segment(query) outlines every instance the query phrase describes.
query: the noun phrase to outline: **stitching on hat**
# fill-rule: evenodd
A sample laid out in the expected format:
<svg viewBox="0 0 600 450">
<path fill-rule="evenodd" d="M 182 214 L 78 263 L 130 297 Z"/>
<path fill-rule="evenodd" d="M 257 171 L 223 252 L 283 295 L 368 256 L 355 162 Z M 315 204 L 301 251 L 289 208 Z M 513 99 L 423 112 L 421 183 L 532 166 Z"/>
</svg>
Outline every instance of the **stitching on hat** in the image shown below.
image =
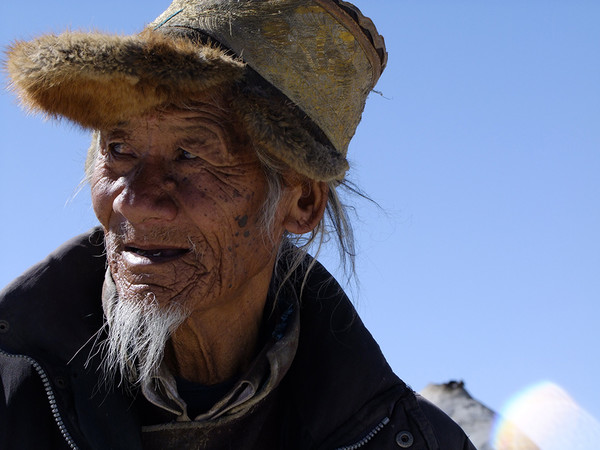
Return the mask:
<svg viewBox="0 0 600 450">
<path fill-rule="evenodd" d="M 162 21 L 161 23 L 156 26 L 155 26 L 154 30 L 156 30 L 161 27 L 169 21 L 175 16 L 182 12 L 186 8 L 183 8 L 175 12 Z"/>
</svg>

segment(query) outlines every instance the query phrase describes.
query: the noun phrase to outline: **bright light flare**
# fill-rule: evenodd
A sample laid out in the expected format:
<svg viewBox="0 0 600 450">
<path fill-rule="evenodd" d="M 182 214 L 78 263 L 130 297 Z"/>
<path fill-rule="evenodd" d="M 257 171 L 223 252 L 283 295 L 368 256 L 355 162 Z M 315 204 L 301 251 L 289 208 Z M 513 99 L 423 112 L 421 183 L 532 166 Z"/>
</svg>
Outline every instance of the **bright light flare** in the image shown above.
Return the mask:
<svg viewBox="0 0 600 450">
<path fill-rule="evenodd" d="M 494 433 L 494 448 L 500 450 L 525 450 L 525 448 L 515 443 L 513 439 L 515 426 L 523 432 L 543 450 L 595 450 L 600 449 L 600 423 L 582 408 L 561 388 L 553 383 L 544 381 L 521 392 L 510 400 L 500 415 L 501 419 L 496 425 Z"/>
</svg>

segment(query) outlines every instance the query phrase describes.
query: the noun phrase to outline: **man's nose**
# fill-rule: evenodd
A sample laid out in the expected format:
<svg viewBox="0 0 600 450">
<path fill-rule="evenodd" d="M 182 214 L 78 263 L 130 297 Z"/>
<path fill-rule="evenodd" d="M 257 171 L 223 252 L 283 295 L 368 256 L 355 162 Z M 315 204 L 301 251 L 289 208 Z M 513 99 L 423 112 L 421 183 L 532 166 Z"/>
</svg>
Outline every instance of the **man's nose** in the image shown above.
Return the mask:
<svg viewBox="0 0 600 450">
<path fill-rule="evenodd" d="M 113 209 L 127 219 L 130 223 L 135 224 L 162 222 L 168 222 L 174 220 L 178 212 L 178 208 L 174 196 L 176 188 L 176 182 L 164 165 L 159 163 L 144 162 L 124 177 L 124 187 L 114 200 Z"/>
</svg>

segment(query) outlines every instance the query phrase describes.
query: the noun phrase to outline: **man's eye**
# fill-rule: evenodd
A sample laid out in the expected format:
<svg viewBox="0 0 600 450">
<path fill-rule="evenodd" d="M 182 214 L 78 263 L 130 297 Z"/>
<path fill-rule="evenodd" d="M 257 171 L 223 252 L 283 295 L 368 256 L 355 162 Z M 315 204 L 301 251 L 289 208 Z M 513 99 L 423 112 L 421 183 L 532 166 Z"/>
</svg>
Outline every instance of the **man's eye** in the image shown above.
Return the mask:
<svg viewBox="0 0 600 450">
<path fill-rule="evenodd" d="M 113 156 L 123 156 L 128 154 L 126 150 L 124 143 L 114 142 L 108 144 L 108 153 L 112 155 Z"/>
<path fill-rule="evenodd" d="M 183 149 L 179 148 L 178 150 L 179 150 L 180 159 L 189 160 L 198 158 L 198 156 L 191 153 Z"/>
</svg>

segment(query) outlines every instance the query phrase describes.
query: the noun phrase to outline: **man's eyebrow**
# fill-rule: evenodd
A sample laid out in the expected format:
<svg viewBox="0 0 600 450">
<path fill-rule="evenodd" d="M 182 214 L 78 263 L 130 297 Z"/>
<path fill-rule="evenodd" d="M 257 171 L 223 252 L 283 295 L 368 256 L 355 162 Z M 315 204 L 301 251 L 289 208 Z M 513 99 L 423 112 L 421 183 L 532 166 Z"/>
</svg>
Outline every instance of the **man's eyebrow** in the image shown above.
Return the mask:
<svg viewBox="0 0 600 450">
<path fill-rule="evenodd" d="M 213 135 L 208 136 L 198 135 L 185 135 L 176 140 L 181 145 L 196 146 L 213 145 L 216 143 L 221 143 L 221 140 L 217 136 Z"/>
<path fill-rule="evenodd" d="M 200 134 L 213 136 L 217 136 L 221 133 L 215 131 L 214 127 L 208 126 L 204 123 L 200 123 L 191 121 L 190 122 L 181 124 L 174 125 L 173 128 L 174 131 L 178 131 L 187 134 Z"/>
<path fill-rule="evenodd" d="M 179 124 L 174 127 L 173 131 L 181 133 L 180 141 L 190 144 L 209 143 L 218 143 L 228 149 L 231 139 L 226 129 L 215 121 L 214 120 L 215 126 L 208 126 L 205 121 L 203 124 L 193 120 L 185 121 L 188 123 Z"/>
<path fill-rule="evenodd" d="M 130 137 L 131 133 L 125 129 L 120 127 L 116 127 L 118 128 L 113 128 L 108 130 L 102 131 L 100 133 L 102 137 L 106 138 L 108 137 L 113 139 L 117 138 L 121 138 L 125 139 Z"/>
</svg>

